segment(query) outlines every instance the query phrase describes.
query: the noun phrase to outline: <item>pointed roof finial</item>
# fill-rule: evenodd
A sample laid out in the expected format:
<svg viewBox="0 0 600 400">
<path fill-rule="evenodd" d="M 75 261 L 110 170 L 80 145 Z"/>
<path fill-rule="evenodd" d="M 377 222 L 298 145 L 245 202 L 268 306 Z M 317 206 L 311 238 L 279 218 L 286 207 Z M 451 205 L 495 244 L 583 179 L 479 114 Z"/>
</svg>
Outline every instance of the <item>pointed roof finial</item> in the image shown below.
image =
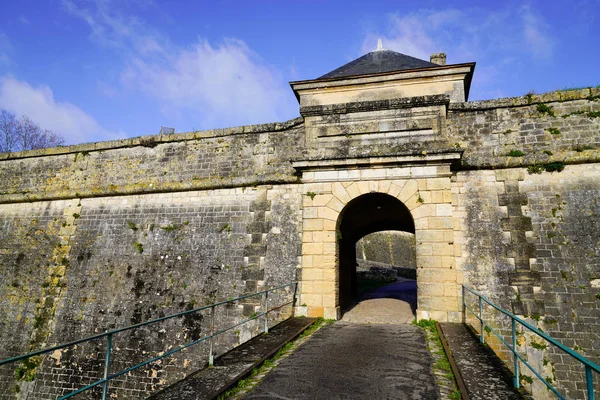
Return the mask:
<svg viewBox="0 0 600 400">
<path fill-rule="evenodd" d="M 375 51 L 379 51 L 384 50 L 383 47 L 382 40 L 380 37 L 378 40 L 377 47 Z"/>
</svg>

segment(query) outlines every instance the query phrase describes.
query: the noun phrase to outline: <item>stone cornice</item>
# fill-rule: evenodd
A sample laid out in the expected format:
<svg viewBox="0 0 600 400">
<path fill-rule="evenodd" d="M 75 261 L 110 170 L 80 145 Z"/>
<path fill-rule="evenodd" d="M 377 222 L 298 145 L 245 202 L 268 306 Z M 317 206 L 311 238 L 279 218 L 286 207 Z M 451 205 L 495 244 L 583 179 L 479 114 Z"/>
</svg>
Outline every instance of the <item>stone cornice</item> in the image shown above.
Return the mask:
<svg viewBox="0 0 600 400">
<path fill-rule="evenodd" d="M 385 166 L 427 164 L 453 163 L 461 159 L 462 155 L 460 152 L 448 152 L 444 153 L 427 153 L 420 155 L 406 155 L 384 156 L 357 158 L 303 160 L 291 161 L 292 167 L 298 171 L 325 170 L 359 167 Z"/>
<path fill-rule="evenodd" d="M 313 116 L 340 114 L 375 111 L 380 110 L 398 109 L 442 105 L 448 105 L 450 102 L 450 97 L 445 94 L 437 95 L 381 100 L 335 104 L 328 105 L 306 106 L 300 108 L 300 114 L 304 117 Z"/>
</svg>

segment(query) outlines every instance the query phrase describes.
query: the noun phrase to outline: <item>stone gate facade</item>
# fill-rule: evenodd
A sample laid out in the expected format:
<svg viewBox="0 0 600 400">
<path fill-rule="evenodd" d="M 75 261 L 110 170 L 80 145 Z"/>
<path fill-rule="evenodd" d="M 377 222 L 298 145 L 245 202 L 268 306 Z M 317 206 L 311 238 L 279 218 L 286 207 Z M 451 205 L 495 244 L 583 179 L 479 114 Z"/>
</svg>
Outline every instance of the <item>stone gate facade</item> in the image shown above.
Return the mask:
<svg viewBox="0 0 600 400">
<path fill-rule="evenodd" d="M 300 117 L 286 122 L 121 140 L 0 155 L 0 286 L 2 358 L 296 280 L 301 283 L 296 313 L 339 319 L 345 302 L 352 300 L 353 271 L 347 251 L 362 234 L 394 228 L 416 234 L 418 300 L 417 317 L 449 321 L 461 321 L 461 284 L 465 283 L 598 363 L 600 359 L 600 88 L 590 88 L 486 101 L 467 102 L 475 63 L 441 65 L 379 49 L 317 79 L 290 83 L 300 105 Z M 92 381 L 102 361 L 102 344 L 64 354 L 60 353 L 20 367 L 15 381 L 15 367 L 0 369 L 0 398 L 49 398 Z M 117 365 L 168 349 L 179 341 L 207 333 L 207 319 L 203 316 L 165 324 L 164 331 L 116 338 L 119 348 L 114 357 Z M 139 398 L 180 378 L 205 363 L 206 349 L 201 348 L 121 379 L 113 393 L 120 398 Z M 552 349 L 532 345 L 533 337 L 520 336 L 521 351 L 571 398 L 583 398 L 583 373 Z M 217 346 L 220 353 L 246 339 L 258 326 L 251 326 L 223 336 Z M 258 303 L 246 302 L 223 313 L 223 323 L 261 310 Z M 506 321 L 489 311 L 500 332 L 507 333 Z M 495 349 L 504 357 L 500 344 Z"/>
</svg>

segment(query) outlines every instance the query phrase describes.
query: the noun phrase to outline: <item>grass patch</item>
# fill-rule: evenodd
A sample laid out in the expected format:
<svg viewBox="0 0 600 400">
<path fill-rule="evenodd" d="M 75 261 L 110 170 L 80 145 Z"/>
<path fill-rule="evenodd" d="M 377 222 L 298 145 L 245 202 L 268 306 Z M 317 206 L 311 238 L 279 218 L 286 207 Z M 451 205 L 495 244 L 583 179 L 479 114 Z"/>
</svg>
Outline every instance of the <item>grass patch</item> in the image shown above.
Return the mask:
<svg viewBox="0 0 600 400">
<path fill-rule="evenodd" d="M 228 233 L 230 233 L 232 229 L 231 225 L 227 223 L 225 223 L 220 227 L 219 232 L 220 233 L 224 231 Z"/>
<path fill-rule="evenodd" d="M 561 132 L 558 128 L 554 128 L 552 127 L 547 129 L 550 134 L 555 135 L 560 135 L 561 133 Z"/>
<path fill-rule="evenodd" d="M 167 231 L 167 232 L 171 232 L 176 230 L 180 227 L 174 224 L 169 224 L 171 225 L 161 226 L 160 225 L 160 229 Z"/>
<path fill-rule="evenodd" d="M 314 198 L 316 195 L 316 193 L 309 191 L 306 194 L 306 196 L 310 197 L 311 200 L 314 200 Z"/>
<path fill-rule="evenodd" d="M 441 372 L 444 378 L 448 380 L 454 385 L 456 384 L 456 380 L 441 341 L 436 325 L 436 321 L 431 319 L 422 319 L 417 322 L 416 320 L 412 323 L 424 329 L 428 348 L 432 354 L 435 361 L 433 365 L 434 370 Z M 448 394 L 449 399 L 461 399 L 461 394 L 459 390 L 455 390 Z"/>
<path fill-rule="evenodd" d="M 527 170 L 529 174 L 541 174 L 544 170 L 542 166 L 540 165 L 535 164 L 527 167 Z"/>
<path fill-rule="evenodd" d="M 555 115 L 554 111 L 552 107 L 545 104 L 538 104 L 536 107 L 536 109 L 540 114 L 554 117 Z"/>
<path fill-rule="evenodd" d="M 590 111 L 592 112 L 588 112 L 587 115 L 590 118 L 599 118 L 600 116 L 600 111 Z"/>
<path fill-rule="evenodd" d="M 134 222 L 132 221 L 127 221 L 128 225 L 131 230 L 136 231 L 138 230 L 138 228 Z"/>
<path fill-rule="evenodd" d="M 540 174 L 544 171 L 552 173 L 553 172 L 560 172 L 564 170 L 565 164 L 562 162 L 551 162 L 553 163 L 540 164 L 536 164 L 528 166 L 527 170 L 529 174 Z M 556 209 L 553 209 L 553 216 L 557 215 L 556 214 Z"/>
<path fill-rule="evenodd" d="M 546 343 L 539 343 L 535 341 L 532 340 L 531 343 L 531 347 L 532 347 L 537 350 L 544 350 L 548 347 Z"/>
<path fill-rule="evenodd" d="M 527 375 L 520 374 L 519 376 L 520 382 L 524 382 L 530 384 L 534 383 L 533 382 L 533 378 Z"/>
<path fill-rule="evenodd" d="M 136 249 L 140 254 L 144 252 L 143 244 L 139 243 L 140 242 L 136 242 L 133 244 Z"/>
<path fill-rule="evenodd" d="M 37 369 L 41 362 L 40 356 L 34 356 L 21 361 L 21 364 L 16 368 L 15 372 L 15 376 L 16 380 L 26 382 L 32 382 L 35 378 Z"/>
<path fill-rule="evenodd" d="M 523 151 L 519 150 L 510 150 L 507 154 L 507 156 L 512 157 L 521 157 L 525 155 L 525 154 Z"/>
<path fill-rule="evenodd" d="M 544 164 L 544 167 L 545 171 L 550 172 L 560 172 L 564 170 L 565 164 L 562 162 L 554 162 L 550 163 Z"/>
</svg>

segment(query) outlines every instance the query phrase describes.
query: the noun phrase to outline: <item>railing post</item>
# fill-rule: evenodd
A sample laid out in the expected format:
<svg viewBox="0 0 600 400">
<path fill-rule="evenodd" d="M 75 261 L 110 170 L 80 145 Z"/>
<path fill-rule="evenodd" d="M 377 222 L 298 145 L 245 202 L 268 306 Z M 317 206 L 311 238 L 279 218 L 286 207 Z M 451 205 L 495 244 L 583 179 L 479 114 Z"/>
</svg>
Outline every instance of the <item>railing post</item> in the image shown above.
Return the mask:
<svg viewBox="0 0 600 400">
<path fill-rule="evenodd" d="M 462 295 L 462 322 L 465 323 L 466 323 L 466 308 L 465 291 L 466 293 L 465 286 L 463 285 L 461 285 Z"/>
<path fill-rule="evenodd" d="M 514 372 L 513 383 L 514 387 L 518 389 L 520 387 L 519 370 L 519 360 L 517 356 L 517 350 L 516 345 L 517 347 L 516 328 L 516 323 L 515 319 L 511 317 L 512 327 L 512 339 L 513 361 L 513 366 Z"/>
<path fill-rule="evenodd" d="M 264 332 L 267 333 L 268 333 L 268 296 L 269 290 L 265 291 L 265 313 L 264 318 L 265 316 L 264 325 Z"/>
<path fill-rule="evenodd" d="M 105 362 L 103 379 L 104 379 L 102 394 L 102 400 L 106 400 L 108 392 L 109 384 L 108 377 L 110 369 L 111 358 L 112 344 L 112 334 L 107 334 L 107 344 L 105 358 Z"/>
<path fill-rule="evenodd" d="M 585 368 L 586 380 L 587 390 L 587 394 L 588 400 L 594 400 L 595 398 L 594 392 L 593 381 L 592 368 L 588 365 L 586 365 Z"/>
<path fill-rule="evenodd" d="M 292 302 L 292 311 L 293 313 L 296 305 L 296 298 L 297 294 L 298 282 L 295 282 L 294 287 Z"/>
<path fill-rule="evenodd" d="M 480 343 L 484 344 L 484 326 L 482 312 L 483 308 L 483 304 L 482 297 L 480 296 L 478 296 L 479 302 L 479 309 L 480 329 Z"/>
<path fill-rule="evenodd" d="M 215 306 L 213 305 L 211 306 L 210 325 L 210 329 L 209 350 L 209 367 L 212 367 L 214 364 L 214 350 L 213 352 L 214 345 L 214 341 L 215 319 Z"/>
</svg>

